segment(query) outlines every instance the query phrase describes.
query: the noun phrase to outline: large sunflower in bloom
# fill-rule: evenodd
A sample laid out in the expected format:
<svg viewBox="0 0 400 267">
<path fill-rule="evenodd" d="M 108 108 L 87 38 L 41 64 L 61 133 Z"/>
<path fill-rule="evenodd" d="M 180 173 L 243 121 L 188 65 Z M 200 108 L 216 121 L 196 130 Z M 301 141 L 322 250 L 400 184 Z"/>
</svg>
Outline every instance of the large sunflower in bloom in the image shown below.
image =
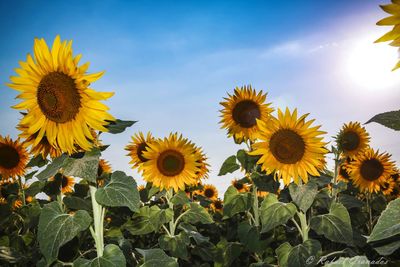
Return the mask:
<svg viewBox="0 0 400 267">
<path fill-rule="evenodd" d="M 359 188 L 361 192 L 378 192 L 385 187 L 384 183 L 390 179 L 391 175 L 395 173 L 395 167 L 394 162 L 392 162 L 388 153 L 379 153 L 379 151 L 374 151 L 373 149 L 369 148 L 362 154 L 358 156 L 355 160 L 350 163 L 348 168 L 352 180 L 354 185 Z"/>
<path fill-rule="evenodd" d="M 351 122 L 348 124 L 344 124 L 344 125 L 336 137 L 336 141 L 339 149 L 341 150 L 345 157 L 353 158 L 362 153 L 366 149 L 368 148 L 369 142 L 369 135 L 365 129 L 365 128 L 361 126 L 359 122 Z"/>
<path fill-rule="evenodd" d="M 105 125 L 116 119 L 107 112 L 109 108 L 99 101 L 109 99 L 114 93 L 98 92 L 90 88 L 90 84 L 102 76 L 103 72 L 87 74 L 89 63 L 78 66 L 81 55 L 73 56 L 72 49 L 72 41 L 61 41 L 57 35 L 50 50 L 44 39 L 35 39 L 34 46 L 34 57 L 28 54 L 26 62 L 20 62 L 21 67 L 15 70 L 18 75 L 10 78 L 12 82 L 7 85 L 21 93 L 16 97 L 24 100 L 20 103 L 14 106 L 15 109 L 26 110 L 27 114 L 22 118 L 21 123 L 25 127 L 23 136 L 30 135 L 34 140 L 32 145 L 37 146 L 46 136 L 48 143 L 52 146 L 70 154 L 76 151 L 76 146 L 88 151 L 92 146 L 93 136 L 90 129 L 106 131 Z"/>
<path fill-rule="evenodd" d="M 377 25 L 384 26 L 393 26 L 393 29 L 385 34 L 377 40 L 374 42 L 384 42 L 391 41 L 390 45 L 396 47 L 400 47 L 400 1 L 398 0 L 392 0 L 392 4 L 385 5 L 381 5 L 381 8 L 390 15 L 390 16 L 383 19 L 377 22 Z M 400 61 L 398 61 L 393 70 L 400 68 Z"/>
<path fill-rule="evenodd" d="M 7 136 L 5 138 L 0 135 L 0 169 L 1 183 L 6 182 L 10 180 L 10 179 L 14 179 L 18 176 L 24 176 L 26 167 L 29 159 L 29 155 L 21 142 L 20 144 L 19 139 L 14 141 Z"/>
<path fill-rule="evenodd" d="M 267 95 L 261 91 L 257 92 L 249 86 L 244 86 L 240 88 L 236 87 L 233 95 L 228 94 L 229 98 L 224 98 L 226 101 L 219 103 L 224 107 L 221 111 L 222 115 L 221 114 L 222 120 L 219 122 L 223 125 L 220 127 L 228 129 L 228 135 L 229 137 L 233 136 L 237 142 L 241 142 L 247 139 L 254 140 L 258 128 L 256 120 L 258 119 L 264 121 L 268 120 L 270 114 L 274 109 L 270 107 L 270 103 L 265 103 Z"/>
<path fill-rule="evenodd" d="M 324 147 L 324 143 L 321 136 L 324 132 L 319 130 L 320 126 L 311 126 L 314 120 L 306 121 L 307 114 L 297 118 L 297 108 L 292 114 L 287 107 L 285 114 L 278 108 L 278 118 L 273 118 L 267 123 L 258 120 L 258 124 L 260 129 L 258 137 L 261 141 L 257 143 L 253 144 L 254 151 L 250 152 L 251 155 L 262 155 L 257 163 L 261 165 L 262 170 L 265 170 L 268 175 L 274 172 L 278 179 L 282 178 L 285 185 L 288 185 L 292 178 L 297 184 L 300 177 L 304 182 L 308 182 L 308 175 L 319 176 L 318 168 L 325 155 L 328 151 Z"/>
<path fill-rule="evenodd" d="M 141 132 L 138 133 L 131 137 L 132 139 L 131 143 L 128 144 L 125 148 L 125 150 L 129 151 L 128 156 L 130 156 L 132 161 L 128 162 L 134 166 L 131 167 L 135 168 L 139 168 L 140 169 L 141 164 L 142 164 L 148 160 L 143 156 L 143 152 L 147 150 L 148 144 L 154 141 L 155 138 L 154 138 L 150 132 L 148 132 L 146 136 Z"/>
<path fill-rule="evenodd" d="M 202 195 L 212 200 L 216 200 L 218 196 L 218 192 L 215 186 L 211 184 L 205 184 L 202 191 Z"/>
<path fill-rule="evenodd" d="M 158 139 L 148 144 L 147 149 L 143 153 L 144 158 L 148 160 L 142 163 L 143 175 L 143 179 L 162 189 L 168 189 L 172 188 L 176 191 L 185 189 L 185 185 L 193 185 L 198 183 L 197 174 L 200 170 L 200 158 L 199 154 L 195 152 L 193 145 L 187 140 L 175 133 L 163 139 Z"/>
</svg>

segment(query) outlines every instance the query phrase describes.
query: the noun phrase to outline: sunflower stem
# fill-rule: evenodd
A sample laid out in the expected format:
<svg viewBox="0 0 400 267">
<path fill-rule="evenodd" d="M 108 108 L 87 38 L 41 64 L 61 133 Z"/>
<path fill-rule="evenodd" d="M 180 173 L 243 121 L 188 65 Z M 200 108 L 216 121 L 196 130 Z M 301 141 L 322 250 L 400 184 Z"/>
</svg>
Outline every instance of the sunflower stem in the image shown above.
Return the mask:
<svg viewBox="0 0 400 267">
<path fill-rule="evenodd" d="M 105 212 L 105 208 L 100 205 L 96 200 L 95 198 L 95 194 L 97 190 L 97 188 L 91 185 L 89 186 L 90 190 L 91 198 L 93 212 L 94 226 L 94 230 L 92 226 L 91 229 L 91 233 L 95 241 L 96 246 L 97 256 L 99 257 L 103 256 L 104 246 L 103 225 L 104 218 Z"/>
<path fill-rule="evenodd" d="M 260 225 L 259 218 L 260 220 L 259 215 L 258 198 L 257 191 L 257 187 L 254 183 L 253 186 L 253 203 L 254 221 L 256 227 L 258 227 Z"/>
<path fill-rule="evenodd" d="M 372 213 L 371 202 L 370 204 L 371 198 L 371 193 L 368 192 L 366 198 L 367 210 L 369 219 L 368 217 L 368 234 L 371 234 L 373 226 Z"/>
<path fill-rule="evenodd" d="M 26 205 L 25 192 L 24 188 L 23 187 L 21 176 L 18 176 L 18 178 L 20 189 L 22 193 L 22 201 L 24 206 Z"/>
<path fill-rule="evenodd" d="M 301 230 L 301 234 L 303 239 L 303 243 L 308 240 L 309 227 L 307 223 L 306 215 L 303 212 L 299 211 L 301 212 L 297 212 L 297 216 L 299 217 Z"/>
<path fill-rule="evenodd" d="M 173 190 L 172 188 L 168 190 L 166 194 L 166 198 L 170 209 L 172 210 L 173 214 L 172 219 L 169 223 L 169 227 L 170 229 L 169 231 L 171 236 L 174 236 L 175 232 L 175 228 L 174 211 L 174 206 L 172 202 L 171 203 L 171 199 L 173 195 Z"/>
</svg>

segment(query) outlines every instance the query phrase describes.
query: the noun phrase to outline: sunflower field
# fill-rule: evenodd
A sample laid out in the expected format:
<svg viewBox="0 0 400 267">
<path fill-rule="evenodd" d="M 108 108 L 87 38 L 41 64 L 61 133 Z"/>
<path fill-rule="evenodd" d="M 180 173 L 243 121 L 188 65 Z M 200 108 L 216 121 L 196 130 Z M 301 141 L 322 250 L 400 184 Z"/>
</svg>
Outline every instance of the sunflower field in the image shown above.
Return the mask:
<svg viewBox="0 0 400 267">
<path fill-rule="evenodd" d="M 277 108 L 266 93 L 249 85 L 237 87 L 220 102 L 220 127 L 238 148 L 234 155 L 229 155 L 219 168 L 219 177 L 240 170 L 242 179 L 235 179 L 224 193 L 208 182 L 210 165 L 205 150 L 181 134 L 173 131 L 166 137 L 156 137 L 150 132 L 135 132 L 135 121 L 121 120 L 111 115 L 105 101 L 115 93 L 97 91 L 91 87 L 104 73 L 89 73 L 89 63 L 80 63 L 81 55 L 73 55 L 72 42 L 56 36 L 51 45 L 43 39 L 34 39 L 32 55 L 28 54 L 25 61 L 21 61 L 7 85 L 16 91 L 19 103 L 11 108 L 20 111 L 21 119 L 15 126 L 21 133 L 16 138 L 0 133 L 0 266 L 158 266 L 280 266 L 284 267 L 321 266 L 400 266 L 400 170 L 389 153 L 370 146 L 371 137 L 361 122 L 345 121 L 335 134 L 335 143 L 324 142 L 328 133 L 321 130 L 315 115 L 300 114 L 295 107 Z M 117 134 L 131 130 L 134 134 L 123 152 L 130 160 L 131 167 L 140 173 L 147 185 L 139 186 L 129 174 L 113 169 L 102 153 L 111 145 L 103 143 L 102 135 Z M 394 0 L 381 8 L 391 15 L 379 21 L 378 25 L 390 25 L 394 28 L 376 41 L 390 41 L 393 46 L 400 47 L 400 1 Z M 396 131 L 400 131 L 400 111 L 389 111 L 374 116 L 367 123 L 378 123 Z M 325 160 L 329 153 L 335 160 L 331 169 Z M 394 68 L 400 68 L 400 61 Z"/>
</svg>

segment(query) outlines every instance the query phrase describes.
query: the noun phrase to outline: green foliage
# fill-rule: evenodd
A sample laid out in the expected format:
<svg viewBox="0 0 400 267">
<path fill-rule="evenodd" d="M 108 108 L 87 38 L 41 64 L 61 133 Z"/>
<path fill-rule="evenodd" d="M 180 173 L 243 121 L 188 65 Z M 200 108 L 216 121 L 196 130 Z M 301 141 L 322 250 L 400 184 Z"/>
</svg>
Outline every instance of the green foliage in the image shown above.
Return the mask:
<svg viewBox="0 0 400 267">
<path fill-rule="evenodd" d="M 59 157 L 54 159 L 51 163 L 46 166 L 46 168 L 37 175 L 35 176 L 41 181 L 45 181 L 47 180 L 58 173 L 59 169 L 63 166 L 68 157 L 68 156 L 64 154 Z"/>
<path fill-rule="evenodd" d="M 365 123 L 375 122 L 387 127 L 396 131 L 399 131 L 400 129 L 400 110 L 396 110 L 398 111 L 393 111 L 381 113 L 376 115 L 373 117 L 368 121 Z"/>
<path fill-rule="evenodd" d="M 239 169 L 240 168 L 239 164 L 237 164 L 236 160 L 236 156 L 234 155 L 227 158 L 222 165 L 222 166 L 219 172 L 218 176 L 220 176 L 224 175 L 228 173 L 231 173 Z"/>
<path fill-rule="evenodd" d="M 98 203 L 105 206 L 114 207 L 122 207 L 120 206 L 128 207 L 131 211 L 136 212 L 139 208 L 140 202 L 140 198 L 139 194 L 135 180 L 131 177 L 120 171 L 116 171 L 111 175 L 111 179 L 110 183 L 105 186 L 98 189 L 95 196 Z"/>
<path fill-rule="evenodd" d="M 123 228 L 129 231 L 133 235 L 142 235 L 158 231 L 162 224 L 167 223 L 172 220 L 173 215 L 173 211 L 170 209 L 161 209 L 157 206 L 144 206 L 139 209 L 139 213 L 134 214 L 131 220 L 127 221 L 123 226 Z"/>
<path fill-rule="evenodd" d="M 74 214 L 65 214 L 60 206 L 56 201 L 45 205 L 40 215 L 38 230 L 38 238 L 40 249 L 46 260 L 48 266 L 57 258 L 58 250 L 61 246 L 75 237 L 78 233 L 87 229 L 92 221 L 91 217 L 87 212 L 82 210 L 78 211 Z"/>
<path fill-rule="evenodd" d="M 342 204 L 338 203 L 333 203 L 330 209 L 328 214 L 319 215 L 312 218 L 310 226 L 315 231 L 320 235 L 323 235 L 330 240 L 334 242 L 349 244 L 353 243 L 353 236 L 350 218 L 349 214 L 346 208 Z"/>
<path fill-rule="evenodd" d="M 138 121 L 126 121 L 118 119 L 114 120 L 116 121 L 111 121 L 108 125 L 104 126 L 108 129 L 108 133 L 114 134 L 118 134 L 123 132 L 127 129 L 126 128 L 130 127 L 135 123 Z"/>
<path fill-rule="evenodd" d="M 341 257 L 337 260 L 333 262 L 331 262 L 325 265 L 325 267 L 368 267 L 370 266 L 368 258 L 364 256 L 356 256 L 351 258 Z"/>
<path fill-rule="evenodd" d="M 311 206 L 318 192 L 318 188 L 316 184 L 309 182 L 309 183 L 301 185 L 297 185 L 293 183 L 289 186 L 289 191 L 294 203 L 298 206 L 301 211 L 306 212 Z"/>
<path fill-rule="evenodd" d="M 166 235 L 160 236 L 159 241 L 160 248 L 169 251 L 173 257 L 181 258 L 187 260 L 188 258 L 188 252 L 187 247 L 190 243 L 190 238 L 186 232 L 182 230 L 178 235 L 172 236 Z"/>
<path fill-rule="evenodd" d="M 72 210 L 85 210 L 91 212 L 92 208 L 90 201 L 78 197 L 72 196 L 68 196 L 63 198 L 63 201 L 67 208 L 71 209 Z"/>
<path fill-rule="evenodd" d="M 387 207 L 383 212 L 373 230 L 368 238 L 368 241 L 380 255 L 390 255 L 400 247 L 400 199 L 397 199 L 390 202 Z"/>
<path fill-rule="evenodd" d="M 93 183 L 97 183 L 96 182 L 99 160 L 101 153 L 99 149 L 95 148 L 90 151 L 83 153 L 85 154 L 79 153 L 74 157 L 71 157 L 66 160 L 63 166 L 64 170 L 63 174 L 66 175 L 78 177 L 85 179 Z"/>
<path fill-rule="evenodd" d="M 194 224 L 198 223 L 207 224 L 213 223 L 213 219 L 212 218 L 205 208 L 200 205 L 197 203 L 191 203 L 189 204 L 190 208 L 189 207 L 186 213 L 182 216 L 182 220 L 186 222 L 187 223 Z"/>
<path fill-rule="evenodd" d="M 262 201 L 260 211 L 260 215 L 262 226 L 262 233 L 269 231 L 278 226 L 284 224 L 296 214 L 297 209 L 295 205 L 291 203 L 287 203 L 279 202 L 276 195 L 270 194 Z"/>
<path fill-rule="evenodd" d="M 103 256 L 90 260 L 82 258 L 78 258 L 78 259 L 74 261 L 73 266 L 76 267 L 115 267 L 126 266 L 126 261 L 125 257 L 123 253 L 118 246 L 113 244 L 110 244 L 105 247 Z"/>
<path fill-rule="evenodd" d="M 177 259 L 167 256 L 164 251 L 160 249 L 152 249 L 146 250 L 140 249 L 135 249 L 143 256 L 144 260 L 144 263 L 139 267 L 159 267 L 163 266 L 168 267 L 178 267 Z"/>
<path fill-rule="evenodd" d="M 242 212 L 249 210 L 251 208 L 253 199 L 251 194 L 247 192 L 248 193 L 239 193 L 235 187 L 231 186 L 230 185 L 224 195 L 224 207 L 223 212 L 225 217 L 227 218 L 231 217 L 236 214 Z"/>
<path fill-rule="evenodd" d="M 217 249 L 216 253 L 214 266 L 217 267 L 224 267 L 231 266 L 232 262 L 237 258 L 239 257 L 243 249 L 242 245 L 240 243 L 236 242 L 229 242 L 224 239 L 222 239 L 217 245 L 216 247 Z"/>
</svg>

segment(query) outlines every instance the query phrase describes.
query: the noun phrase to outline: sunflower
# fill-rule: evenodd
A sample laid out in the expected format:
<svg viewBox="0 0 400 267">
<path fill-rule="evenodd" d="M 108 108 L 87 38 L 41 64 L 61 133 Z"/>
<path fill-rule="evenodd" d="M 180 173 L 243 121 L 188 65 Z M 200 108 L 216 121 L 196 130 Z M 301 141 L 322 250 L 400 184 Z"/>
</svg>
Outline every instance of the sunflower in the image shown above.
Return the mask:
<svg viewBox="0 0 400 267">
<path fill-rule="evenodd" d="M 388 196 L 392 194 L 396 185 L 396 184 L 393 178 L 390 177 L 390 178 L 383 182 L 383 184 L 381 186 L 381 190 L 383 194 L 383 195 Z"/>
<path fill-rule="evenodd" d="M 137 189 L 139 192 L 145 190 L 145 186 L 144 185 L 140 185 L 136 187 L 138 188 Z"/>
<path fill-rule="evenodd" d="M 180 134 L 179 138 L 176 132 L 163 139 L 158 139 L 148 144 L 147 148 L 143 152 L 143 157 L 148 160 L 143 163 L 142 167 L 143 171 L 143 179 L 160 188 L 159 190 L 172 188 L 176 191 L 185 189 L 185 185 L 193 185 L 198 183 L 197 175 L 200 170 L 199 160 L 202 160 L 197 152 L 196 154 L 193 146 L 188 140 L 183 138 Z"/>
<path fill-rule="evenodd" d="M 228 129 L 228 135 L 229 137 L 233 136 L 238 143 L 240 143 L 248 139 L 253 140 L 255 139 L 255 135 L 259 129 L 256 120 L 258 119 L 266 122 L 270 116 L 270 114 L 274 109 L 270 107 L 270 103 L 265 103 L 267 95 L 261 91 L 257 93 L 251 86 L 244 86 L 240 88 L 236 87 L 233 95 L 228 94 L 229 98 L 224 98 L 226 101 L 219 103 L 224 107 L 221 111 L 222 115 L 221 114 L 222 120 L 219 122 L 222 124 L 222 128 Z"/>
<path fill-rule="evenodd" d="M 143 152 L 147 150 L 148 144 L 154 141 L 155 139 L 149 131 L 146 136 L 146 138 L 142 132 L 140 132 L 131 137 L 132 139 L 131 143 L 126 146 L 125 150 L 129 151 L 128 156 L 130 156 L 132 161 L 128 162 L 134 166 L 131 167 L 135 168 L 139 168 L 140 169 L 141 164 L 147 161 L 147 159 L 143 156 Z"/>
<path fill-rule="evenodd" d="M 63 194 L 70 193 L 74 190 L 73 189 L 75 182 L 74 178 L 67 176 L 64 175 L 60 173 L 57 174 L 49 179 L 49 181 L 51 181 L 55 182 L 58 186 L 58 188 L 61 188 L 61 191 Z"/>
<path fill-rule="evenodd" d="M 239 192 L 248 192 L 250 188 L 251 187 L 247 184 L 246 183 L 242 183 L 242 182 L 236 179 L 235 179 L 231 181 L 232 186 L 234 186 L 238 191 Z"/>
<path fill-rule="evenodd" d="M 99 101 L 112 97 L 113 93 L 103 92 L 97 92 L 89 87 L 91 83 L 97 80 L 102 76 L 103 72 L 87 74 L 88 63 L 78 66 L 81 55 L 73 56 L 72 49 L 72 41 L 61 41 L 57 35 L 50 50 L 44 39 L 35 39 L 34 46 L 34 57 L 28 54 L 26 62 L 20 62 L 21 68 L 15 70 L 18 75 L 10 78 L 12 82 L 7 85 L 21 93 L 16 97 L 24 101 L 14 106 L 15 109 L 26 110 L 27 114 L 21 119 L 21 124 L 27 127 L 22 135 L 32 135 L 34 139 L 33 146 L 38 145 L 45 136 L 50 145 L 70 154 L 76 152 L 76 146 L 88 151 L 93 145 L 93 137 L 89 129 L 99 130 L 106 132 L 105 125 L 116 119 L 107 112 L 108 107 Z"/>
<path fill-rule="evenodd" d="M 390 155 L 386 153 L 380 153 L 370 148 L 368 148 L 365 152 L 357 157 L 354 161 L 350 163 L 348 169 L 350 173 L 351 178 L 356 187 L 360 187 L 359 188 L 361 192 L 365 192 L 369 191 L 371 193 L 380 191 L 384 187 L 384 183 L 387 182 L 395 171 L 394 163 L 390 159 Z"/>
<path fill-rule="evenodd" d="M 97 181 L 96 179 L 98 186 L 102 187 L 103 185 L 104 187 L 105 179 L 105 175 L 110 174 L 112 171 L 111 165 L 105 160 L 104 159 L 100 159 L 99 161 L 98 170 Z"/>
<path fill-rule="evenodd" d="M 336 142 L 339 149 L 341 150 L 345 157 L 353 158 L 364 151 L 364 150 L 368 148 L 369 142 L 369 135 L 366 131 L 365 128 L 361 126 L 359 122 L 350 122 L 349 124 L 345 124 L 340 131 L 336 138 Z"/>
<path fill-rule="evenodd" d="M 347 169 L 348 169 L 348 163 L 343 163 L 338 166 L 338 171 L 337 178 L 336 176 L 337 181 L 342 181 L 346 183 L 350 181 L 350 175 Z"/>
<path fill-rule="evenodd" d="M 396 47 L 400 47 L 400 18 L 399 20 L 400 14 L 400 1 L 396 0 L 392 0 L 392 4 L 385 5 L 381 5 L 381 8 L 390 15 L 390 16 L 383 19 L 377 22 L 377 25 L 384 26 L 393 26 L 393 29 L 385 34 L 377 40 L 374 42 L 383 42 L 392 41 L 389 45 Z M 400 61 L 394 66 L 393 70 L 400 68 Z"/>
<path fill-rule="evenodd" d="M 209 199 L 213 200 L 217 199 L 218 195 L 218 192 L 215 186 L 210 184 L 205 184 L 204 187 L 202 191 L 202 195 L 208 198 Z"/>
<path fill-rule="evenodd" d="M 211 210 L 213 210 L 215 212 L 222 212 L 223 208 L 223 202 L 222 200 L 218 198 L 218 199 L 213 200 L 213 201 L 210 205 Z"/>
<path fill-rule="evenodd" d="M 258 190 L 257 192 L 257 196 L 261 198 L 263 198 L 267 196 L 268 196 L 269 192 L 265 191 L 262 191 Z"/>
<path fill-rule="evenodd" d="M 62 152 L 58 147 L 50 144 L 46 136 L 42 136 L 44 137 L 38 142 L 40 143 L 36 143 L 36 138 L 38 134 L 39 133 L 32 134 L 27 133 L 28 128 L 29 127 L 24 125 L 20 124 L 16 127 L 21 131 L 20 137 L 24 139 L 25 139 L 24 144 L 27 147 L 31 147 L 30 152 L 35 157 L 39 155 L 46 159 L 49 154 L 51 158 L 55 158 L 61 156 Z"/>
<path fill-rule="evenodd" d="M 257 122 L 260 129 L 259 136 L 260 142 L 253 144 L 253 151 L 248 154 L 253 155 L 262 155 L 256 164 L 261 164 L 262 170 L 266 171 L 267 175 L 275 172 L 275 177 L 282 179 L 285 185 L 289 184 L 292 177 L 295 183 L 299 183 L 299 176 L 304 182 L 308 182 L 308 174 L 315 176 L 319 176 L 318 168 L 324 158 L 324 154 L 328 152 L 324 147 L 325 143 L 321 141 L 323 139 L 320 135 L 326 133 L 319 130 L 320 126 L 310 127 L 314 120 L 306 121 L 307 114 L 297 118 L 297 109 L 292 113 L 286 108 L 285 114 L 278 108 L 278 118 L 272 117 L 268 124 L 259 120 Z"/>
<path fill-rule="evenodd" d="M 24 176 L 27 164 L 29 159 L 29 155 L 22 143 L 18 139 L 14 141 L 8 136 L 4 138 L 0 134 L 0 174 L 2 183 L 9 181 L 10 179 L 14 179 L 18 176 Z"/>
<path fill-rule="evenodd" d="M 12 209 L 15 210 L 22 207 L 23 205 L 23 204 L 22 200 L 18 199 L 17 199 L 13 201 L 12 204 Z"/>
<path fill-rule="evenodd" d="M 208 177 L 209 167 L 210 165 L 206 162 L 207 160 L 207 158 L 202 149 L 193 145 L 195 150 L 195 152 L 200 159 L 200 160 L 196 161 L 200 164 L 200 168 L 198 172 L 197 173 L 197 178 L 198 180 L 203 179 L 207 179 Z"/>
</svg>

